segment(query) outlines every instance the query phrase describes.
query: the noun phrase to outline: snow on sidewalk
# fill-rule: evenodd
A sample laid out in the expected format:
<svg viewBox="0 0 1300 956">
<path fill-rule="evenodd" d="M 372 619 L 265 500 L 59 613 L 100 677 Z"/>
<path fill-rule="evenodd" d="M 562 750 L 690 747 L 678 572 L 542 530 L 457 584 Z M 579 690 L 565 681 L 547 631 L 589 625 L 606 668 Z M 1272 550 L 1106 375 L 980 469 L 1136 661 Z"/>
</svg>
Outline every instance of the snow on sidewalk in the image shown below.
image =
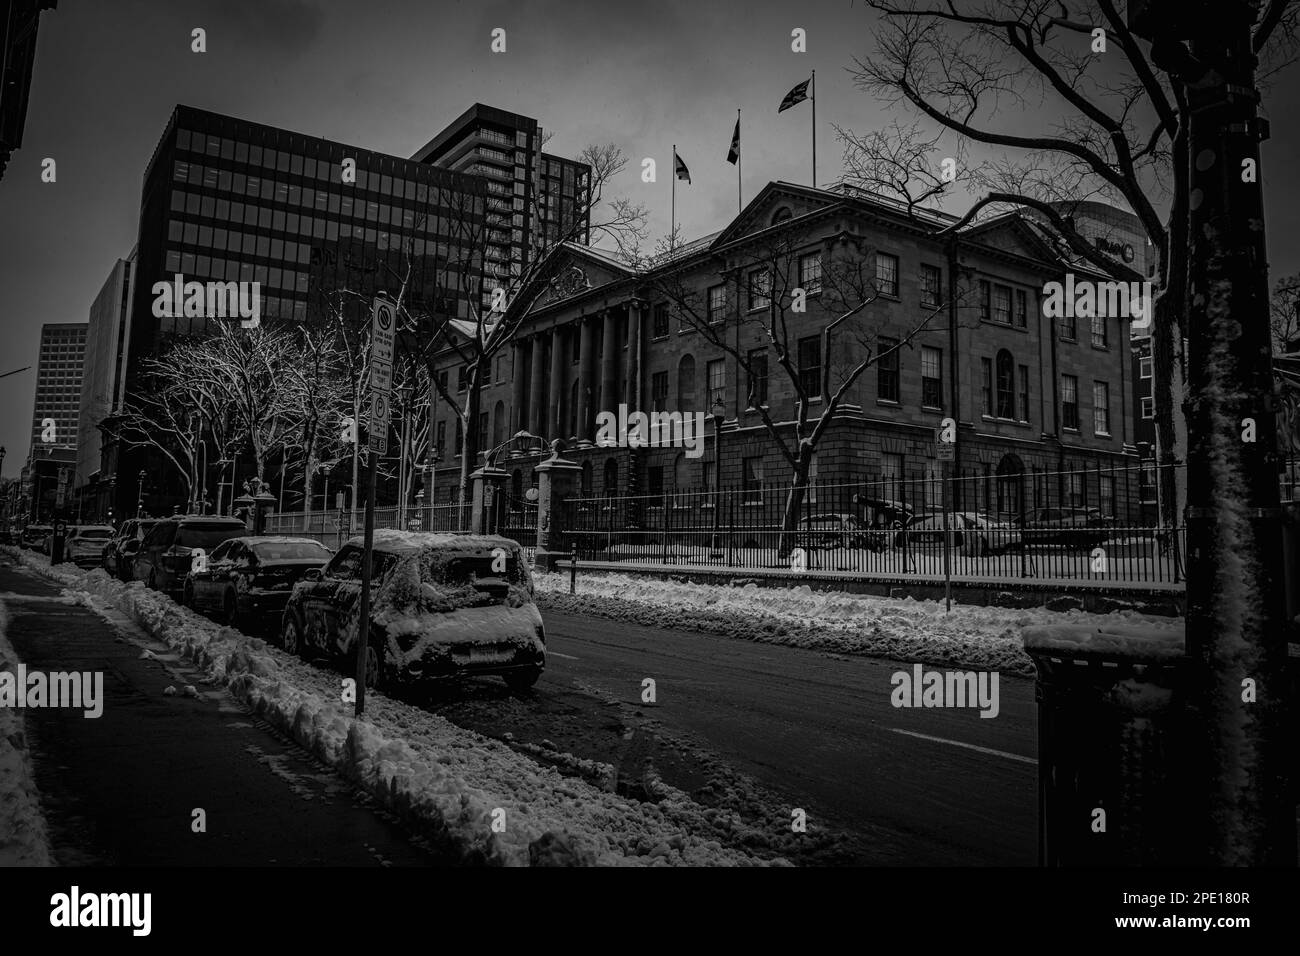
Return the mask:
<svg viewBox="0 0 1300 956">
<path fill-rule="evenodd" d="M 0 706 L 0 867 L 17 866 L 51 866 L 54 861 L 45 821 L 41 811 L 25 734 L 24 718 L 20 710 Z M 8 608 L 0 600 L 0 671 L 15 673 L 19 660 L 7 637 L 9 622 Z"/>
<path fill-rule="evenodd" d="M 209 621 L 138 582 L 123 585 L 98 569 L 88 572 L 65 566 L 51 568 L 44 558 L 21 551 L 21 563 L 58 582 L 89 607 L 107 602 L 132 615 L 147 631 L 205 668 L 210 682 L 226 685 L 234 696 L 399 815 L 412 819 L 462 862 L 495 865 L 751 865 L 782 861 L 771 852 L 760 857 L 718 836 L 749 837 L 707 816 L 705 810 L 689 802 L 641 803 L 612 794 L 537 763 L 497 741 L 459 727 L 437 715 L 378 694 L 368 695 L 365 717 L 353 719 L 351 705 L 340 703 L 342 674 L 313 667 L 262 641 Z M 504 811 L 505 831 L 493 832 L 494 811 Z"/>
<path fill-rule="evenodd" d="M 535 574 L 539 607 L 565 612 L 600 616 L 646 626 L 707 632 L 756 641 L 917 663 L 956 666 L 1033 677 L 1034 667 L 1022 644 L 1022 629 L 1033 625 L 1068 624 L 1089 628 L 1135 625 L 1181 631 L 1183 621 L 1126 610 L 1104 614 L 955 604 L 947 614 L 942 601 L 888 598 L 800 586 L 795 587 L 725 586 L 674 581 L 624 574 L 579 574 L 575 595 L 570 595 L 568 573 Z"/>
</svg>

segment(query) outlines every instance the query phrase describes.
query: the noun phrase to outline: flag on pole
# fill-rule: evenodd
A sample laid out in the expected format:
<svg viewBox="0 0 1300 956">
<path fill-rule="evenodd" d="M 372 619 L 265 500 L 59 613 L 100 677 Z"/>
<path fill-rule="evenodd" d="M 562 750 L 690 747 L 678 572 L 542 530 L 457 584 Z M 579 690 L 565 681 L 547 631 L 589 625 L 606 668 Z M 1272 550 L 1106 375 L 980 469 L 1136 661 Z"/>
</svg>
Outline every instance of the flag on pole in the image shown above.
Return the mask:
<svg viewBox="0 0 1300 956">
<path fill-rule="evenodd" d="M 678 154 L 674 151 L 675 174 L 677 179 L 685 180 L 689 183 L 691 182 L 689 170 L 684 162 Z"/>
<path fill-rule="evenodd" d="M 810 79 L 796 84 L 786 95 L 783 99 L 778 109 L 778 113 L 790 108 L 807 99 Z"/>
<path fill-rule="evenodd" d="M 727 158 L 728 162 L 734 165 L 738 163 L 740 151 L 740 121 L 738 116 L 736 123 Z"/>
</svg>

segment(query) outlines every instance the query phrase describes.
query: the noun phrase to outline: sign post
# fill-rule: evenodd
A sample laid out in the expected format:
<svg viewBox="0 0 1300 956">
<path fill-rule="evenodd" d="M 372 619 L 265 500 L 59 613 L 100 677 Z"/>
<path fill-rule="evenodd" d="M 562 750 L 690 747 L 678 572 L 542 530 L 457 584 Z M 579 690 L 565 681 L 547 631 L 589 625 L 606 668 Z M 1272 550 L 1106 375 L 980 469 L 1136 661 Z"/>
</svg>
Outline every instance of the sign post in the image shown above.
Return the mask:
<svg viewBox="0 0 1300 956">
<path fill-rule="evenodd" d="M 943 557 L 945 584 L 945 598 L 946 614 L 951 612 L 951 551 L 950 528 L 950 472 L 955 456 L 955 434 L 947 428 L 947 419 L 944 424 L 936 429 L 936 457 L 940 467 L 942 500 L 943 526 Z"/>
<path fill-rule="evenodd" d="M 358 628 L 356 672 L 355 716 L 361 716 L 364 709 L 369 636 L 376 471 L 378 457 L 386 454 L 392 364 L 395 338 L 396 316 L 394 303 L 385 298 L 376 297 L 372 306 L 370 386 L 370 410 L 368 424 L 368 452 L 361 589 Z"/>
</svg>

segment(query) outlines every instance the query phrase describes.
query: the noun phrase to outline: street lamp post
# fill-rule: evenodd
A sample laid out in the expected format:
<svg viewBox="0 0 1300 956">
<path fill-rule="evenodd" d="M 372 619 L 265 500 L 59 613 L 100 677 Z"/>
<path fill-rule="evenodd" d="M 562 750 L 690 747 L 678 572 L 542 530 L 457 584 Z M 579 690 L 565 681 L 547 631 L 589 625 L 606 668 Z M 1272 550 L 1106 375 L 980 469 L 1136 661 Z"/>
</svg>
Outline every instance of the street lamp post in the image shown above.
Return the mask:
<svg viewBox="0 0 1300 956">
<path fill-rule="evenodd" d="M 715 399 L 712 408 L 712 414 L 715 435 L 714 446 L 713 529 L 710 558 L 718 558 L 722 556 L 719 544 L 720 514 L 721 509 L 720 496 L 720 431 L 727 412 L 720 396 Z"/>
<path fill-rule="evenodd" d="M 147 476 L 147 472 L 142 468 L 138 476 L 137 513 L 137 518 L 143 518 L 143 500 L 144 486 Z"/>
</svg>

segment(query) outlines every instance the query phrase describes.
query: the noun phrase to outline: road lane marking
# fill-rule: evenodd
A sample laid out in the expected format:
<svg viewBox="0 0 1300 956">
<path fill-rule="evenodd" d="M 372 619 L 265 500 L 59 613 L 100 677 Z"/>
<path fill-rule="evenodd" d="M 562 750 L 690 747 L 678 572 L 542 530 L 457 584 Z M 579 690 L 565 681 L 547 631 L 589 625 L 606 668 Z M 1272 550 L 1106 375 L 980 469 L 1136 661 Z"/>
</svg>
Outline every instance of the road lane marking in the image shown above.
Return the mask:
<svg viewBox="0 0 1300 956">
<path fill-rule="evenodd" d="M 947 739 L 898 728 L 888 728 L 893 732 L 915 737 L 935 742 L 947 744 L 968 749 L 987 754 L 1003 757 L 1012 760 L 1032 764 L 1038 764 L 1036 759 L 967 743 Z"/>
<path fill-rule="evenodd" d="M 553 656 L 571 660 L 579 660 L 579 658 L 575 657 L 551 650 L 547 652 L 548 656 Z"/>
</svg>

